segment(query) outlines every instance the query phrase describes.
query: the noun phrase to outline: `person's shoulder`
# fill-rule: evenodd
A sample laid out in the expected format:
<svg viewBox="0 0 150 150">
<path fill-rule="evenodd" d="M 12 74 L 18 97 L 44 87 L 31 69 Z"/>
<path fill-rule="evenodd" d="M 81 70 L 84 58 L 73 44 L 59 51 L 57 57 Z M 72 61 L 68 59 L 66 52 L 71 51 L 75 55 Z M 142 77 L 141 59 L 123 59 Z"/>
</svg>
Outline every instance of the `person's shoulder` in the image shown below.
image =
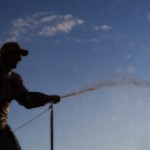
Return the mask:
<svg viewBox="0 0 150 150">
<path fill-rule="evenodd" d="M 22 79 L 21 75 L 13 71 L 11 73 L 11 79 L 18 80 L 22 80 Z"/>
<path fill-rule="evenodd" d="M 21 75 L 17 73 L 12 71 L 10 74 L 10 82 L 13 88 L 14 86 L 14 89 L 19 89 L 20 90 L 27 91 L 27 90 L 24 85 L 23 82 Z"/>
</svg>

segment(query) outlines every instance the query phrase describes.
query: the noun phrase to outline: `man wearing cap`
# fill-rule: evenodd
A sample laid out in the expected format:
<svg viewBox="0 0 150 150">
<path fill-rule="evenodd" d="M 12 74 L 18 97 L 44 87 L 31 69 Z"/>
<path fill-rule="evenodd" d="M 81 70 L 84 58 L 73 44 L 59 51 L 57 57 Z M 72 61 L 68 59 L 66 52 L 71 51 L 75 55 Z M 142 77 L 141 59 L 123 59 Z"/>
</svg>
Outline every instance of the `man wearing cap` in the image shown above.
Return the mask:
<svg viewBox="0 0 150 150">
<path fill-rule="evenodd" d="M 7 118 L 10 104 L 14 99 L 21 105 L 22 105 L 28 109 L 43 106 L 46 104 L 51 102 L 56 103 L 60 101 L 60 97 L 56 95 L 49 95 L 51 96 L 38 92 L 29 92 L 25 87 L 22 80 L 20 75 L 12 71 L 13 69 L 17 67 L 18 62 L 21 61 L 21 57 L 23 56 L 27 56 L 28 55 L 28 51 L 24 49 L 21 48 L 18 43 L 14 42 L 7 42 L 1 47 L 0 52 L 0 150 L 21 150 L 21 148 L 15 136 L 7 122 Z"/>
</svg>

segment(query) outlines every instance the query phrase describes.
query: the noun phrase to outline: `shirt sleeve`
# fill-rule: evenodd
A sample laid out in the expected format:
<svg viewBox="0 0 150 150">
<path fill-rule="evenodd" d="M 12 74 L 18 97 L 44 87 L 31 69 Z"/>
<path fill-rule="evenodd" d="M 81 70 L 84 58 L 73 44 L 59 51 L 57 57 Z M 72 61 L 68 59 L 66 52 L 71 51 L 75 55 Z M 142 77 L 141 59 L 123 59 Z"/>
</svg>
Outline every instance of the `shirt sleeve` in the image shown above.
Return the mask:
<svg viewBox="0 0 150 150">
<path fill-rule="evenodd" d="M 48 95 L 38 92 L 29 92 L 25 86 L 24 87 L 23 81 L 20 75 L 19 75 L 15 73 L 13 76 L 13 81 L 15 82 L 14 86 L 13 90 L 14 88 L 14 98 L 19 104 L 24 106 L 25 107 L 29 109 L 32 108 L 34 108 L 38 107 L 43 106 L 49 102 L 50 102 L 49 97 Z"/>
</svg>

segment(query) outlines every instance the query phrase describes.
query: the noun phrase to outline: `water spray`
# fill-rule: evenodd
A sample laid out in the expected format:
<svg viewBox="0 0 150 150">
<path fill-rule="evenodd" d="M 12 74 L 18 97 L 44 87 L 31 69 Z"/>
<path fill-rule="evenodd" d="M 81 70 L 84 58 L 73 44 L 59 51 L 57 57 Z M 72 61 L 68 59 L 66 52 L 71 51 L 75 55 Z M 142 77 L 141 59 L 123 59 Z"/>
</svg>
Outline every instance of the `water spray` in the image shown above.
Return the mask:
<svg viewBox="0 0 150 150">
<path fill-rule="evenodd" d="M 100 82 L 97 84 L 88 88 L 83 89 L 75 92 L 72 92 L 63 96 L 61 96 L 61 100 L 62 99 L 75 96 L 80 95 L 85 93 L 90 92 L 97 90 L 101 88 L 109 87 L 124 86 L 133 86 L 138 87 L 149 88 L 150 86 L 150 82 L 144 81 L 146 82 L 143 82 L 136 78 L 131 78 L 127 79 L 124 79 L 116 81 L 115 80 L 111 80 Z"/>
</svg>

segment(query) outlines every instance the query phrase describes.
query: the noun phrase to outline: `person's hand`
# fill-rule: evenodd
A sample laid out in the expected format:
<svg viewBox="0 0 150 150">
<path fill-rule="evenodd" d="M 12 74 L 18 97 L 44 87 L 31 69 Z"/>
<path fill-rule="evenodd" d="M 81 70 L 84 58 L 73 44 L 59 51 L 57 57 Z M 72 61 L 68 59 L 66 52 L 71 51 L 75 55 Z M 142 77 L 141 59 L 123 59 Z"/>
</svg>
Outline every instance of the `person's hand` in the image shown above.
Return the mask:
<svg viewBox="0 0 150 150">
<path fill-rule="evenodd" d="M 50 102 L 53 102 L 55 104 L 59 102 L 60 102 L 60 96 L 56 95 L 50 95 L 49 98 L 50 98 Z"/>
</svg>

